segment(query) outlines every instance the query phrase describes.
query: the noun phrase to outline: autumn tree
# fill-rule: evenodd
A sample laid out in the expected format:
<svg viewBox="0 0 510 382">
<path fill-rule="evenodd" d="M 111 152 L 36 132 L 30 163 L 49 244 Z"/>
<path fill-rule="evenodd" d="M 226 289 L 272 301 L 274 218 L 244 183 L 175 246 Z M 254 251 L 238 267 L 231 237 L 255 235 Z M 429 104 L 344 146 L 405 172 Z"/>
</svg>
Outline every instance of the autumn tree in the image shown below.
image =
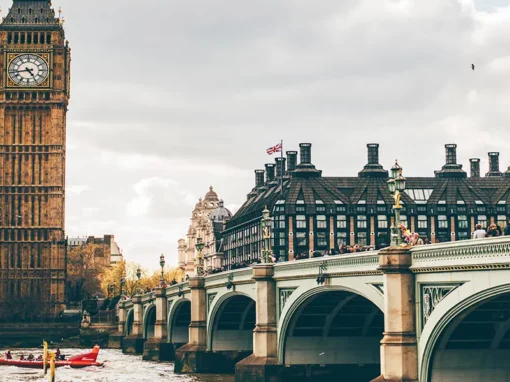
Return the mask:
<svg viewBox="0 0 510 382">
<path fill-rule="evenodd" d="M 100 279 L 101 275 L 105 269 L 103 262 L 95 258 L 95 249 L 92 244 L 87 243 L 80 246 L 70 248 L 68 252 L 67 263 L 67 279 L 69 290 L 69 300 L 74 301 L 81 301 L 89 297 L 101 293 L 101 286 Z"/>
</svg>

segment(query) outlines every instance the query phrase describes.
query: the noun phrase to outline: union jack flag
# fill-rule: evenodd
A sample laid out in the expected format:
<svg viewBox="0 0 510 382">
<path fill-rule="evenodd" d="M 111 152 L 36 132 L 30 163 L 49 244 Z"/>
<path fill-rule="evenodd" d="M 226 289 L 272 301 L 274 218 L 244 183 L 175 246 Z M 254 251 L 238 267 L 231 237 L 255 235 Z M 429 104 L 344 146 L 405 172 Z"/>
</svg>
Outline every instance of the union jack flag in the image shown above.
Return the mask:
<svg viewBox="0 0 510 382">
<path fill-rule="evenodd" d="M 267 149 L 267 154 L 270 155 L 274 154 L 275 153 L 282 152 L 283 145 L 284 144 L 280 143 L 275 146 L 271 147 Z"/>
</svg>

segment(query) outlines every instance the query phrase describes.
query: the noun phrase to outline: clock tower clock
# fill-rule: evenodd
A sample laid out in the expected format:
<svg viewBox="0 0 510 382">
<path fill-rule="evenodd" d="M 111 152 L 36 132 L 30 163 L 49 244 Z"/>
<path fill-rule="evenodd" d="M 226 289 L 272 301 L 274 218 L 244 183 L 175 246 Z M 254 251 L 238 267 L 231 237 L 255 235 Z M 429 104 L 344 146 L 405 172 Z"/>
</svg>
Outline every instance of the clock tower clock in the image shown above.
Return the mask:
<svg viewBox="0 0 510 382">
<path fill-rule="evenodd" d="M 65 37 L 62 20 L 56 16 L 50 0 L 13 0 L 12 6 L 0 25 L 0 307 L 0 317 L 6 311 L 15 316 L 17 305 L 9 306 L 10 302 L 25 302 L 25 319 L 58 312 L 65 305 L 66 243 L 64 231 L 65 193 L 66 115 L 70 92 L 70 49 Z"/>
</svg>

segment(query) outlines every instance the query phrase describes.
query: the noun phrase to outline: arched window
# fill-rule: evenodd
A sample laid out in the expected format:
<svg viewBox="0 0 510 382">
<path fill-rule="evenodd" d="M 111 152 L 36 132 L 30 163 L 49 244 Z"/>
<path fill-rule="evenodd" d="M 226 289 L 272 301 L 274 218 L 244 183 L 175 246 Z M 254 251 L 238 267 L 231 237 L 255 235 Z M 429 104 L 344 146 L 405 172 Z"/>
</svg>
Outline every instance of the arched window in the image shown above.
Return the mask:
<svg viewBox="0 0 510 382">
<path fill-rule="evenodd" d="M 28 33 L 27 36 L 27 44 L 31 44 L 32 42 L 32 33 Z"/>
<path fill-rule="evenodd" d="M 18 33 L 15 33 L 14 36 L 14 42 L 16 45 L 19 41 L 19 37 Z"/>
<path fill-rule="evenodd" d="M 25 43 L 25 33 L 21 33 L 21 36 L 20 43 L 23 44 Z"/>
<path fill-rule="evenodd" d="M 34 20 L 35 23 L 39 23 L 39 19 L 36 17 Z"/>
<path fill-rule="evenodd" d="M 24 23 L 25 23 L 25 19 L 26 18 L 22 17 L 21 22 Z"/>
<path fill-rule="evenodd" d="M 32 13 L 32 9 L 30 7 L 29 11 L 29 15 L 33 14 Z"/>
<path fill-rule="evenodd" d="M 39 35 L 40 34 L 36 33 L 34 35 L 34 44 L 38 44 L 39 40 Z"/>
<path fill-rule="evenodd" d="M 21 14 L 21 8 L 18 8 L 18 14 Z"/>
<path fill-rule="evenodd" d="M 45 44 L 45 34 L 43 33 L 41 33 L 40 38 L 40 42 L 41 44 Z"/>
<path fill-rule="evenodd" d="M 47 44 L 51 44 L 51 35 L 49 32 L 47 35 L 46 42 Z"/>
</svg>

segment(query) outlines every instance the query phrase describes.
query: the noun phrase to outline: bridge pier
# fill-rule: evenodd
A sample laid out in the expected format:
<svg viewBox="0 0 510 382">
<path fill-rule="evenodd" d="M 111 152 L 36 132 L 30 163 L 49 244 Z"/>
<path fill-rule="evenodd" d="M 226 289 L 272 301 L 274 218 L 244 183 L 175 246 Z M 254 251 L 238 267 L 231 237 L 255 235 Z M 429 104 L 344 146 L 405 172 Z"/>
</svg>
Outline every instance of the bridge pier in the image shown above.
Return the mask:
<svg viewBox="0 0 510 382">
<path fill-rule="evenodd" d="M 274 266 L 271 264 L 259 264 L 253 266 L 253 278 L 256 284 L 256 325 L 253 336 L 253 354 L 236 364 L 235 371 L 235 378 L 236 382 L 276 382 L 281 380 L 280 373 L 282 366 L 278 364 L 277 353 L 276 298 L 276 283 L 273 278 L 274 274 Z"/>
<path fill-rule="evenodd" d="M 189 342 L 185 345 L 175 351 L 175 356 L 174 373 L 199 373 L 212 371 L 214 363 L 211 354 L 207 352 L 207 310 L 205 282 L 204 277 L 191 277 L 189 280 L 189 285 L 191 292 L 191 323 L 189 327 Z"/>
<path fill-rule="evenodd" d="M 130 335 L 123 338 L 122 343 L 122 347 L 123 353 L 128 354 L 143 354 L 143 345 L 144 341 L 143 334 L 143 314 L 142 295 L 136 295 L 132 297 L 133 307 L 133 313 L 134 317 L 133 324 L 133 331 Z"/>
<path fill-rule="evenodd" d="M 414 276 L 410 269 L 412 262 L 412 256 L 410 250 L 402 247 L 391 247 L 380 251 L 379 268 L 384 274 L 384 336 L 381 342 L 381 375 L 372 382 L 390 381 L 395 382 L 418 382 L 418 370 L 415 307 L 415 295 Z"/>
<path fill-rule="evenodd" d="M 126 310 L 124 304 L 122 300 L 120 300 L 119 305 L 119 310 L 118 314 L 119 318 L 118 327 L 118 331 L 110 335 L 108 345 L 109 348 L 118 349 L 122 349 L 122 343 L 124 336 L 124 327 L 126 323 Z"/>
<path fill-rule="evenodd" d="M 157 287 L 155 290 L 155 297 L 156 319 L 154 330 L 154 337 L 149 339 L 144 343 L 143 356 L 143 360 L 160 361 L 172 361 L 174 358 L 174 350 L 173 345 L 167 342 L 167 308 L 166 287 Z"/>
</svg>

